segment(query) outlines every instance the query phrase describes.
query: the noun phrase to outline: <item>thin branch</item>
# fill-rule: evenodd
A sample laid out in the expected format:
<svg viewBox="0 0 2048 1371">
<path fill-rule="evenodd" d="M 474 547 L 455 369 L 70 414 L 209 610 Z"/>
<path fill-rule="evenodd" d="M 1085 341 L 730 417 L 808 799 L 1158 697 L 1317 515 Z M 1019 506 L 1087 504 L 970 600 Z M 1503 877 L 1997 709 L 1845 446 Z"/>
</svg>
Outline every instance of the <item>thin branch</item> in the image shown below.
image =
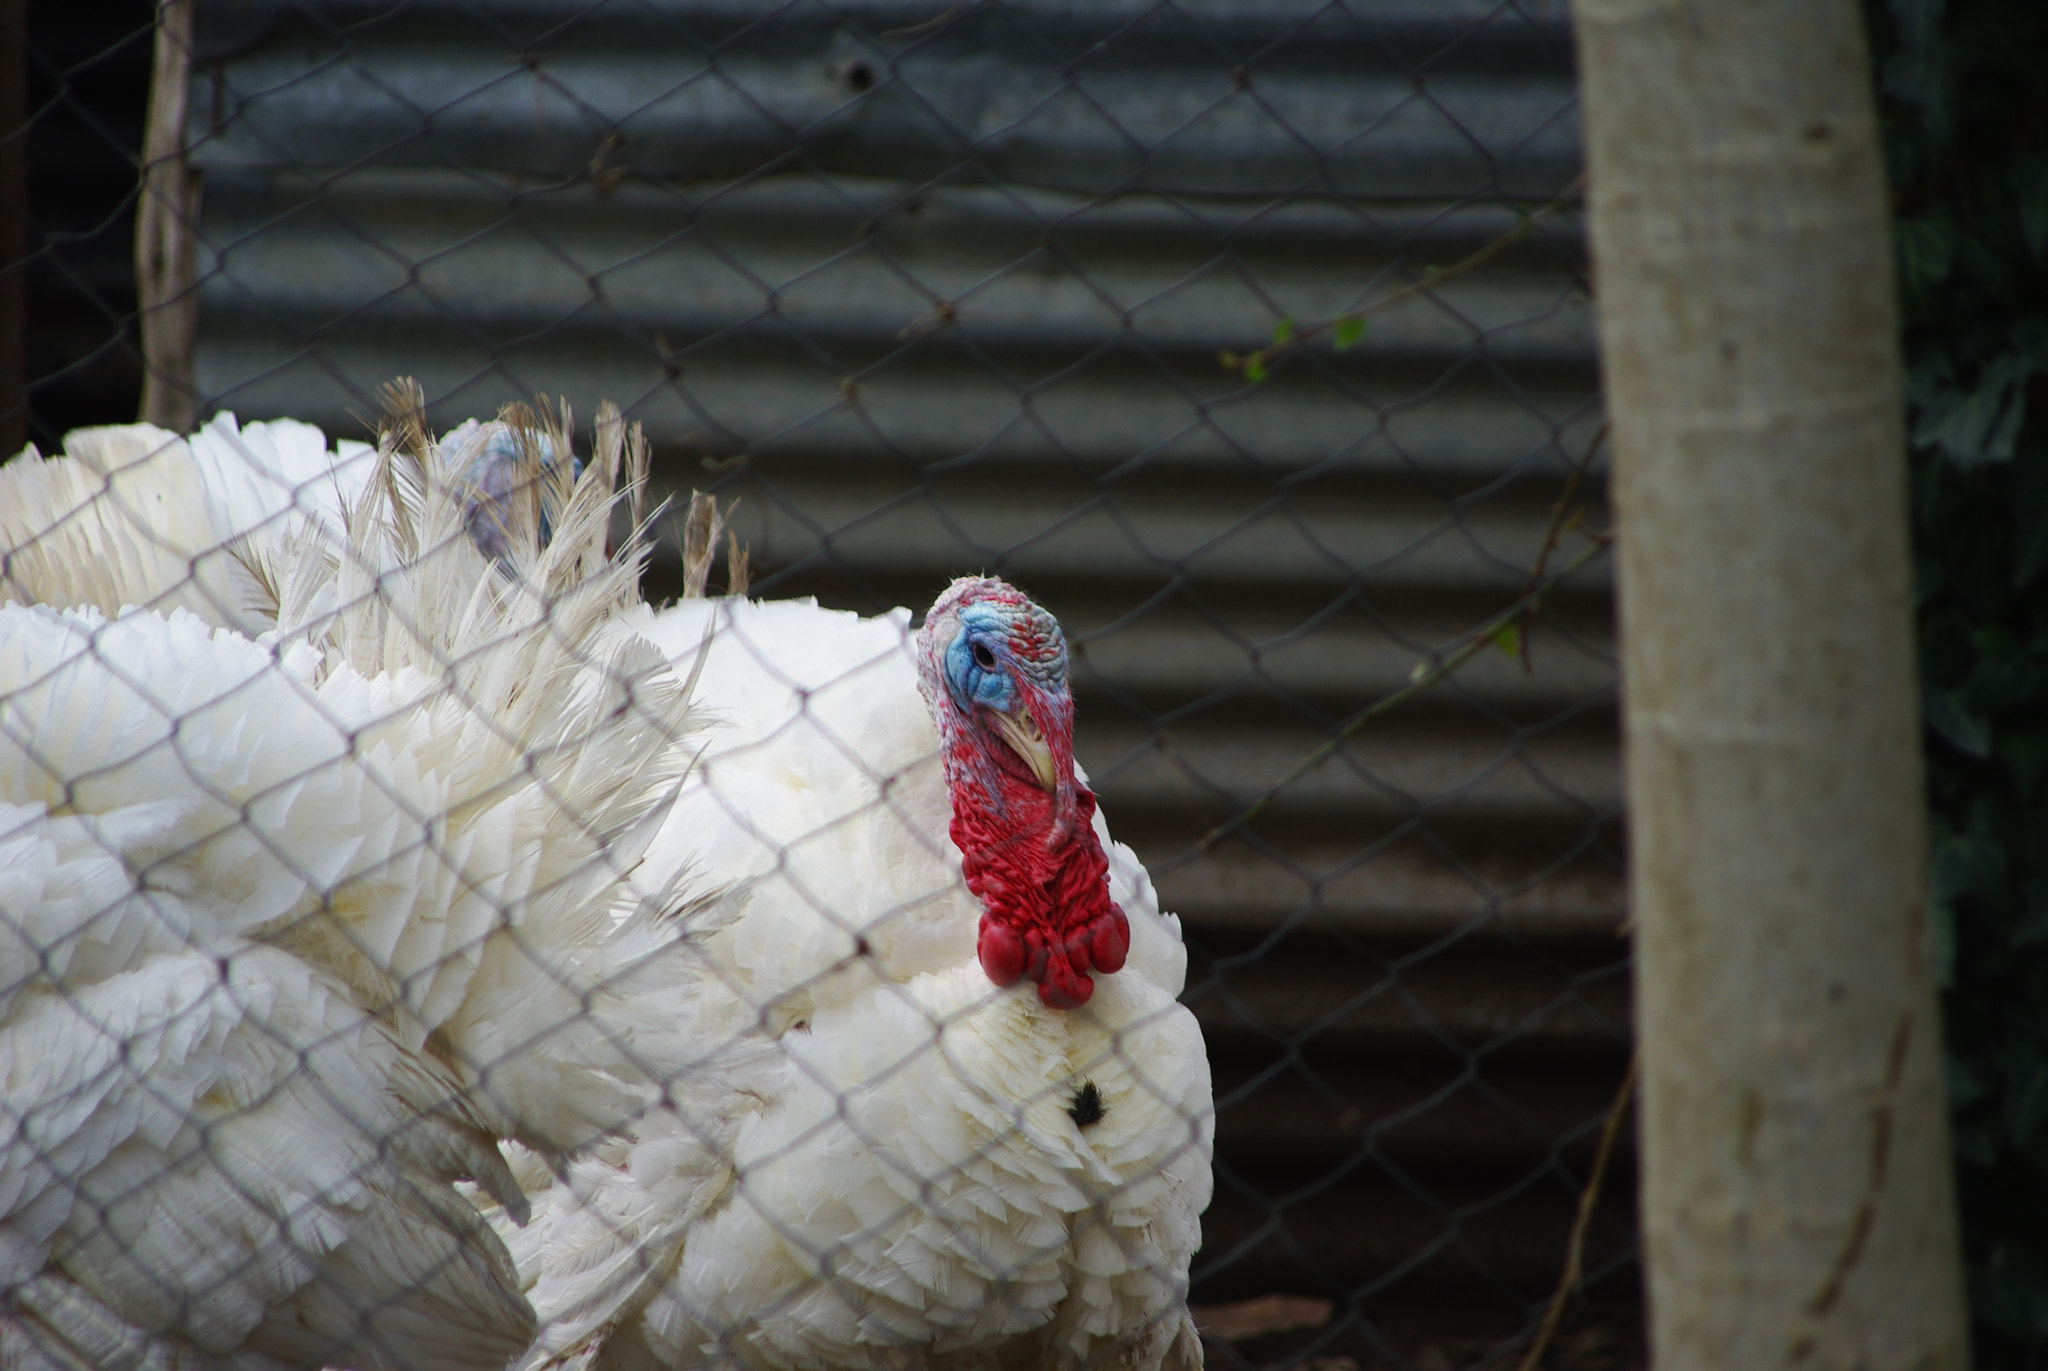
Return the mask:
<svg viewBox="0 0 2048 1371">
<path fill-rule="evenodd" d="M 1609 433 L 1609 421 L 1603 419 L 1569 476 L 1565 486 L 1553 508 L 1551 520 L 1544 541 L 1529 579 L 1532 585 L 1542 579 L 1549 557 L 1556 549 L 1567 527 L 1567 516 L 1571 503 L 1587 470 Z"/>
<path fill-rule="evenodd" d="M 1245 354 L 1226 351 L 1219 355 L 1219 362 L 1225 369 L 1239 372 L 1255 382 L 1263 379 L 1273 363 L 1291 352 L 1348 324 L 1360 324 L 1396 305 L 1477 269 L 1528 236 L 1540 222 L 1563 208 L 1579 203 L 1587 179 L 1583 173 L 1555 198 L 1528 214 L 1515 226 L 1452 266 L 1429 273 L 1423 278 L 1371 304 L 1316 323 L 1294 328 L 1284 325 L 1288 332 L 1258 350 Z"/>
<path fill-rule="evenodd" d="M 1640 1052 L 1631 1055 L 1629 1064 L 1603 1127 L 1590 1174 L 1582 1191 L 1575 1220 L 1569 1237 L 1565 1266 L 1542 1323 L 1517 1371 L 1536 1371 L 1561 1320 L 1563 1311 L 1582 1274 L 1585 1239 L 1611 1157 L 1638 1077 Z"/>
<path fill-rule="evenodd" d="M 1607 550 L 1608 540 L 1596 539 L 1558 571 L 1542 580 L 1501 613 L 1465 635 L 1465 641 L 1448 653 L 1419 664 L 1409 683 L 1352 716 L 1337 729 L 1329 740 L 1310 753 L 1283 778 L 1267 788 L 1249 806 L 1210 830 L 1196 845 L 1197 850 L 1207 850 L 1256 819 L 1279 792 L 1329 759 L 1346 742 L 1368 724 L 1395 709 L 1447 677 L 1489 645 L 1507 627 L 1521 622 L 1536 608 L 1547 593 Z"/>
<path fill-rule="evenodd" d="M 970 8 L 973 0 L 960 0 L 956 4 L 932 19 L 905 27 L 881 31 L 878 36 L 886 38 L 916 36 L 933 32 L 949 23 Z"/>
<path fill-rule="evenodd" d="M 1549 526 L 1528 580 L 1532 587 L 1542 580 L 1551 554 L 1555 551 L 1564 533 L 1576 522 L 1577 516 L 1571 505 L 1583 478 L 1609 432 L 1609 422 L 1603 419 L 1571 473 L 1553 509 Z M 1530 645 L 1531 635 L 1524 631 L 1520 638 L 1518 654 L 1526 675 L 1534 671 Z M 1539 606 L 1531 609 L 1531 616 L 1539 610 Z"/>
</svg>

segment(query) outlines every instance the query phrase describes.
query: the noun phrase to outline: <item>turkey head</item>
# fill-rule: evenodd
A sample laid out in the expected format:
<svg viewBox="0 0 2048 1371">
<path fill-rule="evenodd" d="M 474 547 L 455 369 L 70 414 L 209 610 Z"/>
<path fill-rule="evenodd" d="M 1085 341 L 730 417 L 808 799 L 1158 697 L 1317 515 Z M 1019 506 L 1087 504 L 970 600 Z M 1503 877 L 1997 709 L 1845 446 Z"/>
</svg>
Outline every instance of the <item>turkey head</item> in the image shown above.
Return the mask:
<svg viewBox="0 0 2048 1371">
<path fill-rule="evenodd" d="M 1106 856 L 1093 827 L 1096 797 L 1075 775 L 1066 641 L 1054 617 L 1006 582 L 993 578 L 960 578 L 935 603 L 919 633 L 919 685 L 938 732 L 952 809 L 950 829 L 968 889 L 984 904 L 977 946 L 980 965 L 997 986 L 1032 979 L 1045 1006 L 1065 1010 L 1086 1004 L 1095 988 L 1091 973 L 1112 974 L 1124 966 L 1130 926 L 1109 894 Z"/>
</svg>

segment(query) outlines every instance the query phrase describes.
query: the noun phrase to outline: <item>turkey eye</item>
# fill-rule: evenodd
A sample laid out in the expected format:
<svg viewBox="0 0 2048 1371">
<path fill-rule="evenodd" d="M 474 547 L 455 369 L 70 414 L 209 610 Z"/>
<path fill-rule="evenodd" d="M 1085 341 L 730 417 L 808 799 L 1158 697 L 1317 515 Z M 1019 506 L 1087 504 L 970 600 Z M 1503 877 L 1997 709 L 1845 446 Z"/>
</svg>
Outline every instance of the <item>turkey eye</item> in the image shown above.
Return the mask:
<svg viewBox="0 0 2048 1371">
<path fill-rule="evenodd" d="M 997 664 L 995 656 L 989 648 L 984 644 L 977 642 L 972 645 L 972 655 L 977 665 L 984 670 L 994 670 Z"/>
</svg>

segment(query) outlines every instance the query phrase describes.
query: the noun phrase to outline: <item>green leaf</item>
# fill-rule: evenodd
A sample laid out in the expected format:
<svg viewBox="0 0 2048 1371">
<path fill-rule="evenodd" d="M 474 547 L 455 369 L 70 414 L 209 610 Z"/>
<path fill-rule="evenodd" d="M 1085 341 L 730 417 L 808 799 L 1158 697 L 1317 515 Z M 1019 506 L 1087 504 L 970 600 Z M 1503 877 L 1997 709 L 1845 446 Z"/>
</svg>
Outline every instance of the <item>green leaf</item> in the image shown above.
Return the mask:
<svg viewBox="0 0 2048 1371">
<path fill-rule="evenodd" d="M 1898 29 L 1898 51 L 1883 63 L 1881 85 L 1885 92 L 1919 112 L 1922 129 L 1936 148 L 1945 151 L 1952 134 L 1950 78 L 1942 53 L 1942 0 L 1893 0 L 1891 7 Z"/>
<path fill-rule="evenodd" d="M 1267 379 L 1268 369 L 1262 358 L 1257 353 L 1245 358 L 1243 372 L 1248 382 L 1255 384 L 1262 382 Z"/>
<path fill-rule="evenodd" d="M 2022 237 L 2029 252 L 2038 258 L 2048 243 L 2048 159 L 2037 154 L 2022 153 L 2015 156 L 2009 174 L 2018 210 Z"/>
<path fill-rule="evenodd" d="M 1991 1170 L 1996 1167 L 2002 1150 L 2000 1134 L 1995 1120 L 1974 1119 L 1967 1122 L 1958 1122 L 1952 1125 L 1952 1149 L 1958 1157 L 1982 1170 Z"/>
<path fill-rule="evenodd" d="M 1274 344 L 1283 344 L 1293 337 L 1296 331 L 1295 321 L 1288 317 L 1283 317 L 1273 330 L 1272 339 Z"/>
<path fill-rule="evenodd" d="M 2048 1267 L 2037 1257 L 2016 1243 L 2004 1242 L 1994 1250 L 1989 1261 L 1970 1272 L 1970 1303 L 1974 1314 L 2006 1336 L 2029 1342 L 2048 1332 Z"/>
<path fill-rule="evenodd" d="M 1519 660 L 1521 654 L 1523 642 L 1521 621 L 1517 618 L 1502 625 L 1490 636 L 1490 641 L 1501 651 L 1510 658 Z"/>
<path fill-rule="evenodd" d="M 1953 384 L 1954 370 L 1949 358 L 1942 352 L 1921 350 L 1912 357 L 1906 370 L 1905 387 L 1909 405 L 1915 408 L 1925 407 Z"/>
<path fill-rule="evenodd" d="M 1955 908 L 1951 901 L 1937 898 L 1931 890 L 1928 903 L 1936 973 L 1937 987 L 1944 992 L 1953 989 L 1957 981 L 1957 959 L 1958 955 Z"/>
<path fill-rule="evenodd" d="M 1994 1079 L 1967 1059 L 1951 1051 L 1945 1054 L 1945 1073 L 1948 1100 L 1952 1111 L 1958 1111 L 1989 1098 L 1994 1092 L 1996 1084 Z"/>
<path fill-rule="evenodd" d="M 1931 876 L 1934 900 L 1945 904 L 1965 895 L 1988 895 L 2002 892 L 2006 878 L 2007 864 L 2004 848 L 1980 831 L 1964 834 L 1937 832 L 1934 836 Z"/>
<path fill-rule="evenodd" d="M 2019 532 L 2013 583 L 2015 589 L 2024 589 L 2034 581 L 2048 565 L 2048 518 L 2034 520 Z"/>
<path fill-rule="evenodd" d="M 1985 715 L 1992 716 L 2028 706 L 2048 695 L 2048 641 L 2029 646 L 2010 630 L 1996 625 L 1975 630 L 1969 636 L 1975 664 L 1970 686 L 1971 699 Z"/>
<path fill-rule="evenodd" d="M 2025 731 L 2001 731 L 1997 739 L 1996 754 L 2012 775 L 2023 799 L 2032 800 L 2039 791 L 2044 775 L 2048 775 L 2048 731 L 2036 729 Z"/>
<path fill-rule="evenodd" d="M 1916 296 L 1928 294 L 1937 289 L 1952 270 L 1960 243 L 1960 234 L 1955 224 L 1944 216 L 1921 219 L 1900 219 L 1895 226 L 1896 248 L 1903 285 L 1908 293 Z"/>
<path fill-rule="evenodd" d="M 2016 464 L 2012 504 L 2014 543 L 2013 587 L 2024 590 L 2048 567 L 2048 454 L 2035 447 L 2024 453 Z"/>
<path fill-rule="evenodd" d="M 1367 320 L 1360 317 L 1348 317 L 1337 320 L 1333 333 L 1336 351 L 1343 351 L 1357 344 L 1363 337 L 1367 328 Z"/>
<path fill-rule="evenodd" d="M 2013 268 L 2018 264 L 1990 244 L 1978 232 L 1964 235 L 1959 251 L 1957 265 L 1963 276 L 1996 299 L 2004 300 L 2017 298 L 2021 289 Z"/>
<path fill-rule="evenodd" d="M 2048 919 L 2038 914 L 2029 914 L 2013 925 L 2013 936 L 2009 940 L 2016 954 L 2048 942 Z"/>
<path fill-rule="evenodd" d="M 2033 313 L 2017 319 L 2008 333 L 2013 347 L 2032 362 L 2036 372 L 2048 368 L 2048 318 Z"/>
<path fill-rule="evenodd" d="M 2015 950 L 2023 950 L 2030 947 L 2048 944 L 2048 881 L 2031 882 L 2024 897 L 2025 909 L 2014 925 L 2008 939 L 2008 945 Z"/>
<path fill-rule="evenodd" d="M 2025 410 L 2024 386 L 2036 367 L 2032 359 L 2012 350 L 1999 353 L 1981 368 L 1973 390 L 1942 389 L 1925 398 L 1912 434 L 1915 446 L 1939 448 L 1958 467 L 1965 470 L 1987 462 L 2009 462 L 2013 456 Z"/>
<path fill-rule="evenodd" d="M 1925 52 L 1933 50 L 1939 42 L 1944 0 L 1891 0 L 1889 8 L 1899 28 L 1899 46 L 1907 52 Z"/>
<path fill-rule="evenodd" d="M 2048 1120 L 2048 1062 L 2031 1042 L 2021 1040 L 2011 1043 L 2004 1094 L 2003 1122 L 2007 1138 L 2015 1147 L 2025 1147 Z"/>
<path fill-rule="evenodd" d="M 1927 724 L 1954 747 L 1970 756 L 1984 758 L 1990 754 L 1991 736 L 1989 722 L 1964 705 L 1954 691 L 1931 694 L 1923 703 L 1923 715 Z"/>
</svg>

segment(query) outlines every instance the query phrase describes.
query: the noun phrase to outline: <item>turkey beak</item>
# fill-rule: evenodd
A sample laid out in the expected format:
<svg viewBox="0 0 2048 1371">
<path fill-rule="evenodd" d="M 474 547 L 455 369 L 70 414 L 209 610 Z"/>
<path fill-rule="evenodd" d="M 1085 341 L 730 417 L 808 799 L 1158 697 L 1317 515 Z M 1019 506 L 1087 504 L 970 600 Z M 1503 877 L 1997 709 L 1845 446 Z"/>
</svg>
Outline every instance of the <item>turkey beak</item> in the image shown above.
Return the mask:
<svg viewBox="0 0 2048 1371">
<path fill-rule="evenodd" d="M 995 721 L 1005 741 L 1026 764 L 1040 784 L 1049 793 L 1056 793 L 1058 788 L 1057 770 L 1051 753 L 1028 709 L 1021 707 L 1013 711 L 995 713 Z"/>
</svg>

